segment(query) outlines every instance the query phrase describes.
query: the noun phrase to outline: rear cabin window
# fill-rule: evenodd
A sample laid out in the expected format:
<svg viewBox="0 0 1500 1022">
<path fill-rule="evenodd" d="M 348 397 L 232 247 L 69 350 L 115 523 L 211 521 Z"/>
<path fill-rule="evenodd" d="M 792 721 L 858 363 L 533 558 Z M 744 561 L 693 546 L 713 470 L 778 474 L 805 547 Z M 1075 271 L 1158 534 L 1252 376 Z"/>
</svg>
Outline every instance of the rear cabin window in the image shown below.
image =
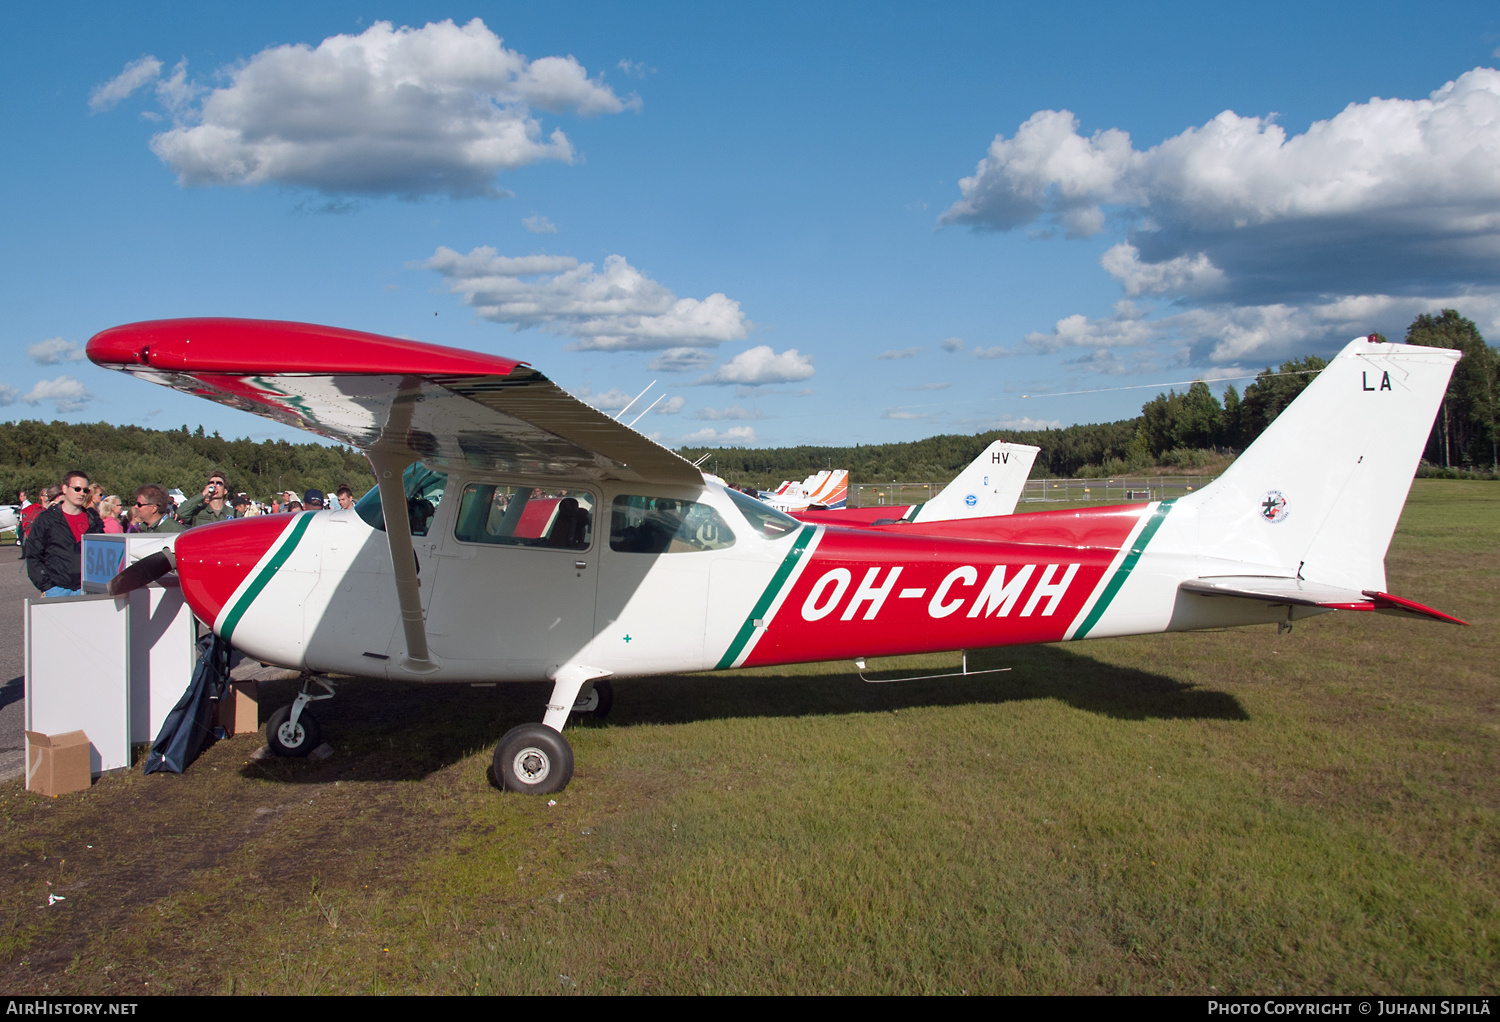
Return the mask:
<svg viewBox="0 0 1500 1022">
<path fill-rule="evenodd" d="M 726 548 L 733 545 L 735 538 L 728 525 L 713 507 L 696 502 L 671 498 L 640 496 L 617 496 L 613 501 L 610 540 L 610 549 L 620 552 L 653 554 L 706 551 Z"/>
<path fill-rule="evenodd" d="M 487 544 L 577 550 L 587 549 L 591 543 L 595 498 L 589 491 L 470 483 L 463 489 L 455 526 L 455 536 L 460 541 Z"/>
</svg>

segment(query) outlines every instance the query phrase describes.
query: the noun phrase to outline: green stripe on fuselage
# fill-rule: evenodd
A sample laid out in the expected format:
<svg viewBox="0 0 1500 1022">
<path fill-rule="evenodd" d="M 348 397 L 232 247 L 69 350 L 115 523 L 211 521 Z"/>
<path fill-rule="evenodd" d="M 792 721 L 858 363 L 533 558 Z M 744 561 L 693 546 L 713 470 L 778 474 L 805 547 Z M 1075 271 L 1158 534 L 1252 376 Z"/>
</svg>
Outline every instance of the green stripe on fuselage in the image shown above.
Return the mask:
<svg viewBox="0 0 1500 1022">
<path fill-rule="evenodd" d="M 792 548 L 759 598 L 726 652 L 714 669 L 724 669 L 732 666 L 754 634 L 756 621 L 763 619 L 816 532 L 816 527 L 809 525 L 803 528 L 796 537 Z"/>
<path fill-rule="evenodd" d="M 227 643 L 231 638 L 234 630 L 246 611 L 298 545 L 316 511 L 305 511 L 298 516 L 287 538 L 252 582 L 244 591 L 225 619 L 224 627 L 220 635 Z"/>
<path fill-rule="evenodd" d="M 1074 634 L 1073 639 L 1083 639 L 1098 622 L 1113 600 L 1163 521 L 1176 498 L 1170 498 L 1161 502 L 1138 536 L 1120 566 L 1110 579 L 1103 592 L 1086 619 Z"/>
</svg>

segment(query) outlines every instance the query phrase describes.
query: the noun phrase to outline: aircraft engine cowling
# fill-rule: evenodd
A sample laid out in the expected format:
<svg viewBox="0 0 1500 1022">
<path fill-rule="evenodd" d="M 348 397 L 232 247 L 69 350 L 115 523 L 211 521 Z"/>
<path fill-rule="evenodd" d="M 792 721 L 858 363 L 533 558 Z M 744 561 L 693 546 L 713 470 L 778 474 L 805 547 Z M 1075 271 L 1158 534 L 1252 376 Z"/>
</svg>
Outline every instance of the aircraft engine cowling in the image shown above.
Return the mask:
<svg viewBox="0 0 1500 1022">
<path fill-rule="evenodd" d="M 303 542 L 320 512 L 306 512 L 296 515 L 272 515 L 233 520 L 192 528 L 176 539 L 177 571 L 186 601 L 195 614 L 236 648 L 260 660 L 296 668 L 302 667 L 303 597 L 316 581 L 319 561 L 317 542 Z"/>
</svg>

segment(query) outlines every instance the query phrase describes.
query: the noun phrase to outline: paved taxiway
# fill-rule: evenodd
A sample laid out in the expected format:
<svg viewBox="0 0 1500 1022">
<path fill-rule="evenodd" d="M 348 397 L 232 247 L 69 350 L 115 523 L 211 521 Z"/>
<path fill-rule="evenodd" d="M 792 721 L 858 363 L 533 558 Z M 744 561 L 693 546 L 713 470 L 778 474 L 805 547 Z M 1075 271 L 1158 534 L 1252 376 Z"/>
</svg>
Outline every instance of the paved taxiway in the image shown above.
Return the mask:
<svg viewBox="0 0 1500 1022">
<path fill-rule="evenodd" d="M 7 614 L 11 621 L 11 627 L 0 632 L 0 780 L 7 780 L 24 772 L 24 598 L 39 595 L 26 576 L 24 561 L 20 558 L 19 548 L 12 544 L 0 546 L 0 604 L 12 608 Z"/>
</svg>

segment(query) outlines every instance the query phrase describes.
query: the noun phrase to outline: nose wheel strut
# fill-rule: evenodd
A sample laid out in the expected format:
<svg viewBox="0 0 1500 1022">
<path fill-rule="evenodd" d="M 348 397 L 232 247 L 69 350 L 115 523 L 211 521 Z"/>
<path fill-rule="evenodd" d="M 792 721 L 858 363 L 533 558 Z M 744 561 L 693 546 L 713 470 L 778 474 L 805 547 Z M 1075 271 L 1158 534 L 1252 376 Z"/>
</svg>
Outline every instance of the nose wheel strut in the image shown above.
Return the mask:
<svg viewBox="0 0 1500 1022">
<path fill-rule="evenodd" d="M 304 758 L 321 744 L 321 729 L 317 720 L 307 709 L 308 703 L 332 699 L 336 693 L 334 683 L 324 677 L 305 675 L 301 690 L 293 702 L 274 711 L 266 722 L 266 744 L 275 755 L 291 758 Z M 314 693 L 313 685 L 323 688 L 324 693 Z"/>
</svg>

